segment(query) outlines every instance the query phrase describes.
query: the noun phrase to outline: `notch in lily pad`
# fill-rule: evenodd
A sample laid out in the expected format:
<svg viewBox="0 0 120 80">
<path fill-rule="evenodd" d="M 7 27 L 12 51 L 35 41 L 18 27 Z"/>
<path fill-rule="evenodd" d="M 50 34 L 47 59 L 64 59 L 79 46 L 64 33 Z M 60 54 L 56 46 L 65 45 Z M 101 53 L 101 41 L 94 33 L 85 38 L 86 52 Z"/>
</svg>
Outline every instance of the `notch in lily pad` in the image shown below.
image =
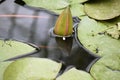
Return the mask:
<svg viewBox="0 0 120 80">
<path fill-rule="evenodd" d="M 51 34 L 50 35 L 54 37 L 63 37 L 63 40 L 65 40 L 65 37 L 71 37 L 73 32 L 73 23 L 71 11 L 69 5 L 60 15 L 57 20 L 54 28 L 53 27 L 50 31 Z"/>
</svg>

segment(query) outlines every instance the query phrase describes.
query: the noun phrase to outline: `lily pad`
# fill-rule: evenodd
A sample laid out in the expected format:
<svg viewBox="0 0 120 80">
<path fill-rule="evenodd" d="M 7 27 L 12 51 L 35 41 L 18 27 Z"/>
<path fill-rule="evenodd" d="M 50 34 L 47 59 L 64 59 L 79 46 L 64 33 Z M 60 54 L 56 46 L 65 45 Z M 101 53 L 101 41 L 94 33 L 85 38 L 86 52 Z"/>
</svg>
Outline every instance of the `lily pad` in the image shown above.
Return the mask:
<svg viewBox="0 0 120 80">
<path fill-rule="evenodd" d="M 84 8 L 83 4 L 78 4 L 81 3 L 88 1 L 86 0 L 31 0 L 33 1 L 29 0 L 22 0 L 25 1 L 26 4 L 30 6 L 39 8 L 43 8 L 52 12 L 55 12 L 53 13 L 60 15 L 58 14 L 62 14 L 61 13 L 66 7 L 70 5 L 71 7 L 70 8 L 73 16 L 78 16 L 78 17 L 86 14 L 84 12 Z M 50 4 L 47 4 L 48 3 Z"/>
<path fill-rule="evenodd" d="M 59 9 L 64 8 L 70 4 L 68 3 L 64 0 L 22 0 L 28 5 L 34 7 L 42 8 L 49 9 Z"/>
<path fill-rule="evenodd" d="M 116 25 L 112 26 L 111 27 L 111 28 L 107 30 L 106 31 L 107 34 L 116 39 L 119 39 L 120 38 L 120 34 L 119 27 Z"/>
<path fill-rule="evenodd" d="M 120 37 L 120 16 L 118 17 L 110 20 L 104 21 L 99 21 L 101 22 L 107 26 L 109 26 L 109 27 L 106 31 L 107 34 L 116 39 L 119 39 Z"/>
<path fill-rule="evenodd" d="M 70 4 L 81 3 L 83 3 L 89 0 L 68 0 Z"/>
<path fill-rule="evenodd" d="M 84 71 L 78 70 L 74 68 L 73 68 L 69 70 L 64 73 L 55 80 L 94 80 L 89 73 L 88 73 Z"/>
<path fill-rule="evenodd" d="M 12 63 L 12 61 L 7 61 L 9 62 L 0 62 L 0 80 L 3 80 L 3 76 L 4 72 L 10 63 Z"/>
<path fill-rule="evenodd" d="M 103 57 L 95 63 L 92 67 L 90 71 L 91 75 L 96 79 L 94 80 L 119 80 L 120 78 L 120 54 L 110 54 L 112 55 L 108 55 Z"/>
<path fill-rule="evenodd" d="M 110 27 L 113 26 L 117 26 L 119 29 L 120 23 L 120 16 L 118 17 L 117 17 L 113 19 L 103 21 L 99 21 L 106 25 Z"/>
<path fill-rule="evenodd" d="M 84 8 L 83 4 L 73 4 L 75 5 L 71 5 L 71 11 L 73 16 L 75 16 L 79 17 L 85 15 Z"/>
<path fill-rule="evenodd" d="M 35 52 L 36 50 L 36 48 L 25 43 L 17 41 L 11 40 L 3 41 L 5 40 L 0 40 L 0 61 L 3 61 L 7 59 L 16 57 L 29 54 L 32 52 Z"/>
<path fill-rule="evenodd" d="M 71 5 L 70 8 L 70 9 L 73 17 L 74 16 L 77 17 L 75 16 L 79 17 L 85 15 L 84 8 L 85 7 L 81 4 L 73 4 L 75 5 Z M 58 9 L 60 10 L 53 9 L 55 10 L 49 10 L 55 13 L 56 14 L 61 14 L 61 12 L 65 9 Z"/>
<path fill-rule="evenodd" d="M 120 15 L 120 7 L 119 3 L 120 5 L 120 0 L 92 0 L 86 3 L 85 4 L 85 11 L 87 15 L 95 19 L 100 20 L 105 20 L 114 18 Z"/>
<path fill-rule="evenodd" d="M 30 57 L 32 58 L 25 58 L 17 60 L 10 64 L 7 68 L 4 74 L 4 80 L 54 80 L 58 73 L 61 68 L 61 63 L 58 63 L 54 61 L 48 59 L 42 58 L 34 58 Z"/>
<path fill-rule="evenodd" d="M 107 29 L 108 31 L 109 27 L 102 23 L 94 20 L 95 19 L 90 19 L 90 18 L 86 16 L 87 17 L 82 18 L 81 22 L 80 22 L 78 27 L 78 31 L 77 35 L 78 33 L 78 38 L 82 45 L 95 54 L 99 55 L 100 56 L 108 55 L 109 54 L 113 54 L 113 53 L 115 54 L 120 53 L 120 48 L 119 50 L 120 46 L 120 42 L 119 40 L 112 37 L 105 33 Z"/>
</svg>

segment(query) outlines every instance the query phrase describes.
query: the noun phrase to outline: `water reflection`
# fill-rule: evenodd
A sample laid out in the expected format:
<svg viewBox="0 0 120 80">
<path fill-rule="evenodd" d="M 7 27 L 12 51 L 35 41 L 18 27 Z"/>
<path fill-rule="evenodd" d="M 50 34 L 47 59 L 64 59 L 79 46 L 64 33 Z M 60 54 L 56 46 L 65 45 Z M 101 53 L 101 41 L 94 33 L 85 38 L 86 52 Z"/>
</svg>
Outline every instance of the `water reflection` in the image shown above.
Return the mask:
<svg viewBox="0 0 120 80">
<path fill-rule="evenodd" d="M 88 54 L 88 52 L 84 50 L 84 49 L 80 47 L 76 44 L 76 46 L 75 44 L 73 48 L 70 56 L 64 58 L 63 61 L 64 61 L 66 66 L 75 66 L 77 69 L 84 70 L 86 71 L 87 66 L 88 67 L 90 63 L 96 59 L 96 57 L 90 54 Z M 90 70 L 87 70 L 87 72 L 88 71 Z"/>
<path fill-rule="evenodd" d="M 61 37 L 55 37 L 57 43 L 63 53 L 63 54 L 67 56 L 70 55 L 72 47 L 73 41 L 73 37 L 66 37 L 65 40 L 63 36 L 63 38 Z"/>
</svg>

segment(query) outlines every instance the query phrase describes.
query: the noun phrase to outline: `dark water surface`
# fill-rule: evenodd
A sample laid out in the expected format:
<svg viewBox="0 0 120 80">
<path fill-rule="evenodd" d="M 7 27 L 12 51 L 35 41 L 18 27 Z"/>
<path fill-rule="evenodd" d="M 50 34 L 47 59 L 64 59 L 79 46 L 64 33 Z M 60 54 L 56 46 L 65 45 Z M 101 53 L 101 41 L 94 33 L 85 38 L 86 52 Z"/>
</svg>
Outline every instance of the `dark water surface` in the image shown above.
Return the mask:
<svg viewBox="0 0 120 80">
<path fill-rule="evenodd" d="M 29 42 L 34 44 L 40 47 L 41 49 L 39 53 L 35 55 L 32 55 L 32 56 L 48 58 L 59 61 L 62 61 L 65 65 L 66 66 L 74 66 L 79 69 L 86 70 L 86 69 L 91 62 L 95 59 L 97 58 L 89 54 L 88 53 L 88 52 L 84 50 L 84 49 L 79 46 L 74 37 L 66 38 L 66 40 L 64 40 L 61 38 L 50 37 L 49 32 L 50 29 L 54 27 L 56 20 L 58 16 L 51 14 L 43 10 L 35 10 L 27 8 L 23 6 L 21 6 L 15 3 L 14 0 L 7 0 L 0 4 L 0 38 L 4 38 L 7 39 L 7 38 L 11 39 L 20 40 L 25 42 Z"/>
</svg>

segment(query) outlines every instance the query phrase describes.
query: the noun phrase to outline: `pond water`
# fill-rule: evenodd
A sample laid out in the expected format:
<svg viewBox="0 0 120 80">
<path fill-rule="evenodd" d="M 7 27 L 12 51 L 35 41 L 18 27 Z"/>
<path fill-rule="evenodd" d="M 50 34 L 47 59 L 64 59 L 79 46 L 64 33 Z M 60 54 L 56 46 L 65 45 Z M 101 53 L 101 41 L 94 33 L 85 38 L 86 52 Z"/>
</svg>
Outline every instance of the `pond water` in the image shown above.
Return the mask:
<svg viewBox="0 0 120 80">
<path fill-rule="evenodd" d="M 50 13 L 43 10 L 34 9 L 30 9 L 23 6 L 19 5 L 14 2 L 16 0 L 7 0 L 0 4 L 0 38 L 9 39 L 13 39 L 22 41 L 35 44 L 36 45 L 41 49 L 39 53 L 32 55 L 33 56 L 38 57 L 49 58 L 58 61 L 62 61 L 65 65 L 66 66 L 74 66 L 79 69 L 86 70 L 86 69 L 91 62 L 96 59 L 96 57 L 92 55 L 87 51 L 81 47 L 79 45 L 75 39 L 75 36 L 67 38 L 65 39 L 67 40 L 63 40 L 63 38 L 54 37 L 50 37 L 50 35 L 49 30 L 54 27 L 56 20 L 58 16 L 51 14 Z"/>
</svg>

